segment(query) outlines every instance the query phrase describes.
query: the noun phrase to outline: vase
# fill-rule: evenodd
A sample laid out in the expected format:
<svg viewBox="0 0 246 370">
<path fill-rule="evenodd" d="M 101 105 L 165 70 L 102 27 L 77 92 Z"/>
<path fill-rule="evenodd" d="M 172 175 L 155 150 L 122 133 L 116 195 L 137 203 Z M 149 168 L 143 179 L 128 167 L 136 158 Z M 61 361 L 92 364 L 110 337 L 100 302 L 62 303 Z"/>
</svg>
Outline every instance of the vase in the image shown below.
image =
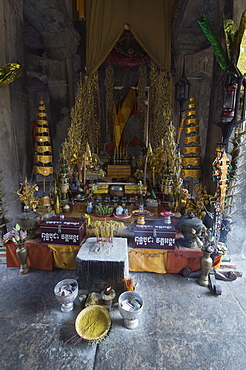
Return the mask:
<svg viewBox="0 0 246 370">
<path fill-rule="evenodd" d="M 22 244 L 18 244 L 17 247 L 16 251 L 16 255 L 20 264 L 20 269 L 19 273 L 21 274 L 25 274 L 29 273 L 29 268 L 27 265 L 27 259 L 28 251 L 26 245 L 25 247 L 23 242 Z"/>
<path fill-rule="evenodd" d="M 203 253 L 205 254 L 201 257 L 200 261 L 201 265 L 201 275 L 198 281 L 199 285 L 206 287 L 208 287 L 209 283 L 209 275 L 211 268 L 213 264 L 213 261 L 211 257 L 210 253 L 206 252 Z"/>
<path fill-rule="evenodd" d="M 87 213 L 90 214 L 91 214 L 93 210 L 93 206 L 92 202 L 89 202 L 87 206 Z"/>
</svg>

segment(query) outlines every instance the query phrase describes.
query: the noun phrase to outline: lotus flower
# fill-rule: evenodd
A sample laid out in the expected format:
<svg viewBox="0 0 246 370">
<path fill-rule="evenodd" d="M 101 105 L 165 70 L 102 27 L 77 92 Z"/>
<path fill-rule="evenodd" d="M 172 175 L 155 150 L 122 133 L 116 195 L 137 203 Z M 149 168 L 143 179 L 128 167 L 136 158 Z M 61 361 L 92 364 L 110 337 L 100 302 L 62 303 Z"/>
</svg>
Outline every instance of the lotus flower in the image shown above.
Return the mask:
<svg viewBox="0 0 246 370">
<path fill-rule="evenodd" d="M 27 237 L 27 231 L 21 229 L 19 224 L 15 224 L 17 225 L 9 232 L 8 231 L 5 235 L 4 233 L 2 241 L 3 243 L 7 243 L 8 241 L 12 241 L 16 244 L 23 244 Z"/>
</svg>

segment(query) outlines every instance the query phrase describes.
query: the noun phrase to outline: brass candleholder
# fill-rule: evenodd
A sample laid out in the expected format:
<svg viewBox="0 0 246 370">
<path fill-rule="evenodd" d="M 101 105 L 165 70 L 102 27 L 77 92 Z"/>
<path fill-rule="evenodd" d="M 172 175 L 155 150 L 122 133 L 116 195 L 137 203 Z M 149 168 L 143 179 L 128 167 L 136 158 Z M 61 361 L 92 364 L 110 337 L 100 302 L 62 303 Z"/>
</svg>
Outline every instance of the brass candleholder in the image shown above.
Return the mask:
<svg viewBox="0 0 246 370">
<path fill-rule="evenodd" d="M 137 220 L 137 223 L 143 225 L 145 224 L 145 220 L 144 216 L 139 216 Z"/>
<path fill-rule="evenodd" d="M 111 306 L 116 295 L 116 293 L 114 289 L 113 290 L 111 286 L 107 286 L 101 293 L 101 299 L 102 299 L 104 304 L 110 306 Z"/>
</svg>

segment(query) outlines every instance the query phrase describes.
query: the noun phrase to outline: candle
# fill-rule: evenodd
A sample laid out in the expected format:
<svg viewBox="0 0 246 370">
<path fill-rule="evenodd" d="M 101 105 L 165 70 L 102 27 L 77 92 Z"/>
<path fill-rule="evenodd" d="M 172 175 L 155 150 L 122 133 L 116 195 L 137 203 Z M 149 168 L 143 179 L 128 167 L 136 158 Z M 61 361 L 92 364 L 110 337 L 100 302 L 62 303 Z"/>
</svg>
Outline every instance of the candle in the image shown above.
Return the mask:
<svg viewBox="0 0 246 370">
<path fill-rule="evenodd" d="M 83 180 L 82 172 L 84 163 L 84 162 L 83 160 L 78 168 L 79 181 L 82 182 Z"/>
<path fill-rule="evenodd" d="M 83 178 L 84 176 L 83 180 L 85 185 L 86 183 L 86 151 L 84 154 L 84 175 Z"/>
<path fill-rule="evenodd" d="M 153 187 L 155 187 L 155 167 L 153 167 Z"/>
<path fill-rule="evenodd" d="M 101 297 L 103 301 L 104 304 L 107 305 L 111 305 L 113 301 L 114 297 L 115 299 L 116 294 L 115 290 L 110 286 L 107 286 L 101 293 Z"/>
</svg>

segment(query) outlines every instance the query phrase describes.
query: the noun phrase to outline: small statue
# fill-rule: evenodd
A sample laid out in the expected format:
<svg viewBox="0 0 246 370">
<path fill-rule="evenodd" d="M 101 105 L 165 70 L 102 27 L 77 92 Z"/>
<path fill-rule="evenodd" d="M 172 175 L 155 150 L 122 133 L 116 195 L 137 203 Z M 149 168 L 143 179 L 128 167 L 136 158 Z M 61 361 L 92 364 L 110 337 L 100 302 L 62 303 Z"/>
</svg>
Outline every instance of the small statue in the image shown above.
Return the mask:
<svg viewBox="0 0 246 370">
<path fill-rule="evenodd" d="M 116 209 L 116 214 L 117 216 L 121 216 L 123 213 L 123 208 L 120 204 Z"/>
<path fill-rule="evenodd" d="M 24 202 L 24 211 L 17 215 L 17 221 L 22 229 L 27 231 L 27 238 L 32 240 L 36 236 L 35 232 L 39 224 L 40 219 L 39 214 L 35 211 L 39 204 L 39 199 L 34 197 L 34 192 L 38 190 L 38 186 L 35 184 L 32 185 L 27 182 L 26 178 L 24 183 L 21 183 L 21 188 L 16 192 L 20 199 L 20 201 Z"/>
<path fill-rule="evenodd" d="M 20 183 L 21 187 L 16 193 L 18 194 L 20 201 L 24 202 L 24 205 L 31 209 L 31 210 L 36 211 L 36 207 L 37 208 L 39 203 L 39 199 L 34 196 L 34 192 L 38 191 L 38 186 L 35 184 L 30 184 L 26 181 L 28 180 L 26 178 L 24 183 Z"/>
</svg>

